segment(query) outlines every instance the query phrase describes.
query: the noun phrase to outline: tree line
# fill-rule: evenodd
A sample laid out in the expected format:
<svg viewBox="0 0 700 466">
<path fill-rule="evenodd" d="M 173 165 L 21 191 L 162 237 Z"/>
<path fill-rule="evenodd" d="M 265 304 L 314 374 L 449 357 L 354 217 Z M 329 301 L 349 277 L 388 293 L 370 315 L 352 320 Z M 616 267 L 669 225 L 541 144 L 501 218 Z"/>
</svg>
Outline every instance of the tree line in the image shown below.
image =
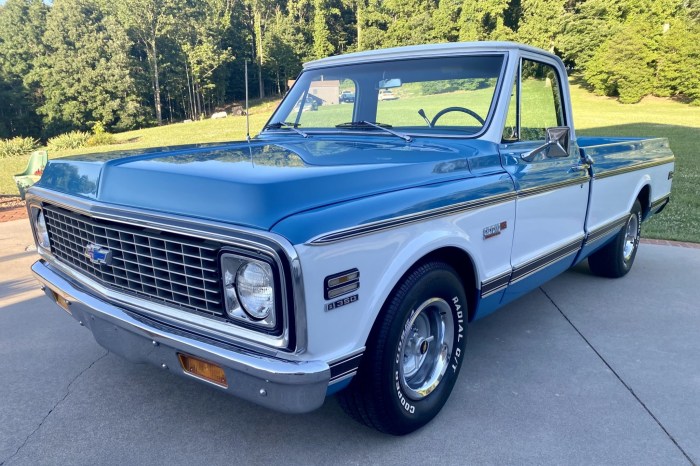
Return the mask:
<svg viewBox="0 0 700 466">
<path fill-rule="evenodd" d="M 0 138 L 28 136 L 45 138 L 74 129 L 89 130 L 98 124 L 112 132 L 206 116 L 218 108 L 244 98 L 243 66 L 248 61 L 251 96 L 261 98 L 285 93 L 288 81 L 298 74 L 304 61 L 334 54 L 385 47 L 451 41 L 514 40 L 555 52 L 593 90 L 631 104 L 650 94 L 700 103 L 700 0 L 188 0 L 56 0 L 49 6 L 41 0 L 9 0 L 0 7 Z"/>
</svg>

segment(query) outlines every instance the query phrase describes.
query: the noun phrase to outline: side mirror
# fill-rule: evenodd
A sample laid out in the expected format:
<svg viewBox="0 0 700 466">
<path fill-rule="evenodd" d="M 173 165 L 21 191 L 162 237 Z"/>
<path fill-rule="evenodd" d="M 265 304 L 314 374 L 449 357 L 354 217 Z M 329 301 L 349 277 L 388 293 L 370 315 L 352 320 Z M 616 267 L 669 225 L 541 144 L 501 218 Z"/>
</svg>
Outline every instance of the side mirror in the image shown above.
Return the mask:
<svg viewBox="0 0 700 466">
<path fill-rule="evenodd" d="M 552 127 L 550 128 L 546 128 L 545 144 L 527 153 L 524 153 L 521 157 L 524 161 L 529 162 L 533 161 L 538 154 L 543 153 L 548 158 L 561 158 L 569 156 L 570 142 L 570 127 Z"/>
<path fill-rule="evenodd" d="M 548 147 L 545 152 L 545 155 L 550 158 L 565 157 L 569 156 L 570 142 L 569 144 L 570 134 L 570 127 L 553 127 L 546 129 L 546 144 Z"/>
</svg>

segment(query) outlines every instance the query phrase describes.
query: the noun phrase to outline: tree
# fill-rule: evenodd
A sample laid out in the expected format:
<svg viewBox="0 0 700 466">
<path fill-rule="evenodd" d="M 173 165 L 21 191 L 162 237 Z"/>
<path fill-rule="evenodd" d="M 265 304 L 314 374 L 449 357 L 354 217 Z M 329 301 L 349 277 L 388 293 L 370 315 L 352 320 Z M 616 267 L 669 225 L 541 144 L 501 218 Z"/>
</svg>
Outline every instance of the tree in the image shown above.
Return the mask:
<svg viewBox="0 0 700 466">
<path fill-rule="evenodd" d="M 97 122 L 109 128 L 126 129 L 133 128 L 143 122 L 144 114 L 131 73 L 132 63 L 129 55 L 130 43 L 124 30 L 114 17 L 105 15 L 96 0 L 57 0 L 49 12 L 43 42 L 46 48 L 46 55 L 35 60 L 35 71 L 44 92 L 44 102 L 38 110 L 44 117 L 45 131 L 47 136 L 74 128 L 89 129 Z"/>
<path fill-rule="evenodd" d="M 565 13 L 561 20 L 561 32 L 556 49 L 561 53 L 563 59 L 579 68 L 585 69 L 595 53 L 606 40 L 619 31 L 622 26 L 621 15 L 617 3 L 604 0 L 588 0 L 575 7 L 572 11 Z"/>
<path fill-rule="evenodd" d="M 621 103 L 635 103 L 652 92 L 654 79 L 654 69 L 653 64 L 655 57 L 653 51 L 648 48 L 644 37 L 632 26 L 627 26 L 603 43 L 591 59 L 584 73 L 585 80 L 591 84 L 596 92 L 602 95 L 618 96 Z"/>
<path fill-rule="evenodd" d="M 671 96 L 684 95 L 696 104 L 700 104 L 700 25 L 689 18 L 680 18 L 669 23 L 669 27 L 660 40 L 658 57 L 656 64 L 656 71 L 655 94 L 662 96 Z"/>
<path fill-rule="evenodd" d="M 313 42 L 313 50 L 314 58 L 323 58 L 330 55 L 334 52 L 334 48 L 329 39 L 330 33 L 328 26 L 328 17 L 330 16 L 331 12 L 327 4 L 327 0 L 314 0 Z"/>
<path fill-rule="evenodd" d="M 561 29 L 561 19 L 565 12 L 564 8 L 566 0 L 522 0 L 520 4 L 521 11 L 521 15 L 517 32 L 518 39 L 522 42 L 554 52 L 555 44 Z"/>
<path fill-rule="evenodd" d="M 205 113 L 205 108 L 208 94 L 216 88 L 213 78 L 214 72 L 222 65 L 234 59 L 231 49 L 222 46 L 222 38 L 228 31 L 231 25 L 231 18 L 232 0 L 205 0 L 200 2 L 199 7 L 190 11 L 187 20 L 188 27 L 182 45 L 182 49 L 187 59 L 185 69 L 192 102 L 192 116 L 196 118 Z"/>
<path fill-rule="evenodd" d="M 388 27 L 384 37 L 384 41 L 383 46 L 417 45 L 423 43 L 427 43 L 435 41 L 433 33 L 433 16 L 437 8 L 437 0 L 387 0 L 385 4 L 393 20 L 388 23 Z"/>
<path fill-rule="evenodd" d="M 462 4 L 460 20 L 459 40 L 463 41 L 486 40 L 498 40 L 507 39 L 512 36 L 512 32 L 505 24 L 504 20 L 506 11 L 509 5 L 509 0 L 464 0 Z"/>
<path fill-rule="evenodd" d="M 303 42 L 303 36 L 298 32 L 294 26 L 293 17 L 284 15 L 278 8 L 274 19 L 271 23 L 264 41 L 264 46 L 267 51 L 268 61 L 268 66 L 272 69 L 276 79 L 277 89 L 277 93 L 280 94 L 287 90 L 286 84 L 287 80 L 294 78 L 299 72 L 301 68 L 300 64 L 304 50 L 295 45 Z"/>
<path fill-rule="evenodd" d="M 9 0 L 5 5 L 0 6 L 0 100 L 1 104 L 0 109 L 0 137 L 23 135 L 38 136 L 41 131 L 41 118 L 36 114 L 36 109 L 41 103 L 41 90 L 33 74 L 35 57 L 43 55 L 42 35 L 45 28 L 45 19 L 48 8 L 41 0 Z"/>
<path fill-rule="evenodd" d="M 162 111 L 159 64 L 160 60 L 159 49 L 160 44 L 174 29 L 177 24 L 177 13 L 182 5 L 176 0 L 131 0 L 114 2 L 115 11 L 121 23 L 126 27 L 128 31 L 144 49 L 151 72 L 154 105 L 157 123 L 162 125 Z"/>
</svg>

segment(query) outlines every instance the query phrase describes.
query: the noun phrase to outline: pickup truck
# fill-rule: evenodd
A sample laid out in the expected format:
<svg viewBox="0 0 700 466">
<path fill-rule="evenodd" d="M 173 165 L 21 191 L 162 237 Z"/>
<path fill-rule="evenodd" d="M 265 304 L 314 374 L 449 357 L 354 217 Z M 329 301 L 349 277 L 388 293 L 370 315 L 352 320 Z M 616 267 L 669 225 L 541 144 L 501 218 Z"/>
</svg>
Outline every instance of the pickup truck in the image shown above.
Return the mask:
<svg viewBox="0 0 700 466">
<path fill-rule="evenodd" d="M 315 410 L 333 393 L 350 416 L 383 432 L 401 436 L 422 427 L 438 413 L 450 395 L 464 361 L 469 324 L 525 294 L 586 258 L 592 273 L 608 277 L 624 277 L 635 261 L 642 222 L 663 209 L 669 198 L 675 161 L 666 139 L 583 137 L 576 136 L 565 68 L 560 58 L 539 49 L 514 43 L 482 42 L 403 47 L 342 55 L 309 62 L 259 135 L 248 141 L 115 152 L 50 160 L 39 183 L 28 191 L 28 209 L 40 258 L 31 268 L 50 299 L 92 332 L 99 345 L 134 362 L 146 362 L 272 409 L 297 413 Z M 352 88 L 355 98 L 351 105 L 322 105 L 314 112 L 303 112 L 310 91 L 321 83 L 330 91 Z M 383 101 L 377 97 L 384 90 L 400 91 L 401 99 Z"/>
</svg>

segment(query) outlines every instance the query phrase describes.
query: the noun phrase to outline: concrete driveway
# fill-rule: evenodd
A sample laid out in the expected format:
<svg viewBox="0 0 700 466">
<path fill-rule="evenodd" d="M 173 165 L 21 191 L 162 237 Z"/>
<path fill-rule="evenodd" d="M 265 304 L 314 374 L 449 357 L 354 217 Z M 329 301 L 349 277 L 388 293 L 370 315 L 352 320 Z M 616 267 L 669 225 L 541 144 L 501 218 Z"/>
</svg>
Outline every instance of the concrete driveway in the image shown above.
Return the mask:
<svg viewBox="0 0 700 466">
<path fill-rule="evenodd" d="M 334 399 L 329 399 L 321 409 L 308 415 L 282 415 L 230 397 L 192 381 L 181 379 L 151 366 L 131 364 L 97 346 L 90 333 L 40 294 L 27 269 L 36 256 L 24 249 L 32 243 L 26 220 L 0 223 L 0 464 L 410 464 L 579 464 L 681 465 L 700 464 L 700 250 L 643 244 L 632 272 L 621 281 L 592 277 L 584 263 L 513 304 L 470 327 L 468 355 L 451 399 L 438 417 L 424 429 L 403 438 L 390 437 L 361 426 L 345 416 Z"/>
</svg>

